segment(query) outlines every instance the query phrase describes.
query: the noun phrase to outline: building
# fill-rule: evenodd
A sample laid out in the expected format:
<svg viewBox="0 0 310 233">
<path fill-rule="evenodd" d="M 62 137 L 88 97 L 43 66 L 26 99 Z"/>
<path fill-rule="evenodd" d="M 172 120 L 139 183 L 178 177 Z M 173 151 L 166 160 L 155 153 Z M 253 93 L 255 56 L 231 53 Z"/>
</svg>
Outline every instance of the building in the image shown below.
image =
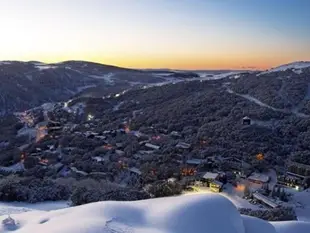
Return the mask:
<svg viewBox="0 0 310 233">
<path fill-rule="evenodd" d="M 253 197 L 258 200 L 270 207 L 273 208 L 275 208 L 279 207 L 279 204 L 276 203 L 269 198 L 259 193 L 253 193 Z"/>
<path fill-rule="evenodd" d="M 192 146 L 190 144 L 183 142 L 179 142 L 176 146 L 176 148 L 187 149 L 188 149 Z"/>
<path fill-rule="evenodd" d="M 160 149 L 160 146 L 155 145 L 150 143 L 146 143 L 145 146 L 146 147 L 151 149 L 158 150 Z"/>
<path fill-rule="evenodd" d="M 128 169 L 130 172 L 130 173 L 135 174 L 139 176 L 143 174 L 142 173 L 138 168 L 133 167 Z"/>
<path fill-rule="evenodd" d="M 189 159 L 185 161 L 187 162 L 186 163 L 187 165 L 196 166 L 203 164 L 205 161 L 206 160 L 198 159 Z"/>
<path fill-rule="evenodd" d="M 243 125 L 251 125 L 251 119 L 247 116 L 245 116 L 242 120 Z"/>
<path fill-rule="evenodd" d="M 241 173 L 246 171 L 249 170 L 250 170 L 251 166 L 250 164 L 244 161 L 234 157 L 229 157 L 227 158 L 223 158 L 220 163 L 227 167 L 228 167 L 235 172 Z"/>
<path fill-rule="evenodd" d="M 300 175 L 288 172 L 284 175 L 279 175 L 277 181 L 277 183 L 283 186 L 285 186 L 296 189 L 297 191 L 301 191 L 305 189 L 303 188 L 307 188 L 305 182 L 305 177 Z"/>
<path fill-rule="evenodd" d="M 255 172 L 251 174 L 247 179 L 251 182 L 261 184 L 268 183 L 270 179 L 271 178 L 267 175 L 266 175 L 259 173 L 255 173 Z"/>
<path fill-rule="evenodd" d="M 218 192 L 217 193 L 221 192 L 223 187 L 223 183 L 219 181 L 215 180 L 211 182 L 210 185 L 210 190 L 214 192 Z"/>
<path fill-rule="evenodd" d="M 220 174 L 218 173 L 206 172 L 202 177 L 202 182 L 206 185 L 204 186 L 210 187 L 210 190 L 214 192 L 220 192 L 222 191 L 223 183 L 218 180 L 220 176 Z"/>
<path fill-rule="evenodd" d="M 202 177 L 202 179 L 208 182 L 210 182 L 216 180 L 219 176 L 219 174 L 218 173 L 206 172 Z"/>
<path fill-rule="evenodd" d="M 291 161 L 289 161 L 287 165 L 287 169 L 291 174 L 295 174 L 303 177 L 310 176 L 310 165 L 299 163 Z"/>
</svg>

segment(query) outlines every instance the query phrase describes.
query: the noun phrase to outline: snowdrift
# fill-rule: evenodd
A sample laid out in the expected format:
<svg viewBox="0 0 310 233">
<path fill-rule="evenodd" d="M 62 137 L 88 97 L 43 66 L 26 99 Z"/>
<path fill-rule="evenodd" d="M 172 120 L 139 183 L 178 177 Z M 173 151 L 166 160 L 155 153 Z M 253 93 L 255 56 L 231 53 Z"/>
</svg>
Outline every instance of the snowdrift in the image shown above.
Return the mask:
<svg viewBox="0 0 310 233">
<path fill-rule="evenodd" d="M 172 197 L 132 202 L 101 202 L 75 207 L 47 212 L 43 211 L 35 211 L 12 215 L 10 219 L 6 216 L 0 216 L 1 223 L 0 233 L 5 233 L 13 231 L 17 233 L 32 233 L 36 232 L 53 233 L 65 233 L 69 232 L 88 233 L 198 233 L 305 233 L 310 232 L 310 223 L 300 222 L 271 223 L 251 217 L 241 216 L 234 205 L 227 199 L 221 195 L 211 194 L 200 194 L 202 195 Z"/>
</svg>

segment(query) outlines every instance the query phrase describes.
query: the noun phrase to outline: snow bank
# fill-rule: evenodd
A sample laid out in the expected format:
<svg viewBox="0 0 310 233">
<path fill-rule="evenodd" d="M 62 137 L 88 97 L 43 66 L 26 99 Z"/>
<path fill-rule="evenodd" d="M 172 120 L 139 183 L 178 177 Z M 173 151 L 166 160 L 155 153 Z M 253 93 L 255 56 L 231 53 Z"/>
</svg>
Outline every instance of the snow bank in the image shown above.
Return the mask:
<svg viewBox="0 0 310 233">
<path fill-rule="evenodd" d="M 233 204 L 227 198 L 214 194 L 201 194 L 203 195 L 184 196 L 147 200 L 132 202 L 99 202 L 77 207 L 47 212 L 41 211 L 36 211 L 19 214 L 11 215 L 12 219 L 14 220 L 16 233 L 31 233 L 35 232 L 54 233 L 65 233 L 69 232 L 90 233 L 180 233 L 288 233 L 305 233 L 310 232 L 310 224 L 301 222 L 277 223 L 272 224 L 265 221 L 250 217 L 241 216 Z M 2 224 L 0 228 L 0 233 L 9 233 L 6 225 Z M 8 216 L 1 216 L 0 221 L 6 220 Z"/>
</svg>

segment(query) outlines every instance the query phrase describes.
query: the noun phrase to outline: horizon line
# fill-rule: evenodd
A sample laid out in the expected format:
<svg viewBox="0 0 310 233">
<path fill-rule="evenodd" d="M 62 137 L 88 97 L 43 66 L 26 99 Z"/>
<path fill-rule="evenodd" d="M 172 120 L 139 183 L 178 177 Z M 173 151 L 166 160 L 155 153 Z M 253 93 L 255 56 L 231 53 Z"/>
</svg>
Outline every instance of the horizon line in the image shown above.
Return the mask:
<svg viewBox="0 0 310 233">
<path fill-rule="evenodd" d="M 112 64 L 104 63 L 98 61 L 74 59 L 71 59 L 67 60 L 62 60 L 55 62 L 43 62 L 39 60 L 0 60 L 0 64 L 2 62 L 21 62 L 27 63 L 36 62 L 48 65 L 57 64 L 68 62 L 85 62 L 98 64 L 107 66 L 111 66 L 119 68 L 129 69 L 138 70 L 146 70 L 153 71 L 151 70 L 157 71 L 161 70 L 166 71 L 262 71 L 267 70 L 278 67 L 280 66 L 298 62 L 310 62 L 310 61 L 302 61 L 300 60 L 294 61 L 287 63 L 279 64 L 276 66 L 270 66 L 270 67 L 266 69 L 262 69 L 258 67 L 252 66 L 243 66 L 237 69 L 229 68 L 224 68 L 214 69 L 210 68 L 196 69 L 190 69 L 170 68 L 141 68 L 133 67 L 121 66 Z"/>
</svg>

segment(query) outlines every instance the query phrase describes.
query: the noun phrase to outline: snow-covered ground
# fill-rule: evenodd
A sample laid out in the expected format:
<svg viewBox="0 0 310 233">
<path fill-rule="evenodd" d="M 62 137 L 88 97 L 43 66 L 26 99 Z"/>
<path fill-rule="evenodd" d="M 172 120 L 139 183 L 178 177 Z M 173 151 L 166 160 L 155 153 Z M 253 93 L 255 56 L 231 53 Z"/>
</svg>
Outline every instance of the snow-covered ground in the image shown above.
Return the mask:
<svg viewBox="0 0 310 233">
<path fill-rule="evenodd" d="M 310 67 L 310 61 L 298 61 L 300 62 L 295 62 L 283 65 L 270 69 L 267 71 L 260 73 L 259 75 L 265 74 L 273 72 L 276 72 L 285 71 L 289 69 L 292 69 L 295 73 L 300 74 L 302 73 L 302 69 Z"/>
<path fill-rule="evenodd" d="M 57 201 L 55 202 L 45 202 L 32 204 L 20 202 L 13 202 L 9 203 L 5 202 L 0 202 L 0 216 L 9 215 L 26 212 L 33 211 L 48 211 L 62 209 L 69 207 L 68 203 L 65 201 Z"/>
<path fill-rule="evenodd" d="M 56 69 L 58 67 L 56 66 L 50 65 L 41 63 L 37 63 L 36 62 L 35 67 L 40 70 L 52 69 Z"/>
<path fill-rule="evenodd" d="M 300 192 L 297 191 L 293 189 L 287 189 L 286 192 L 288 192 L 292 194 L 292 199 L 290 202 L 291 205 L 292 203 L 294 207 L 295 205 L 295 209 L 298 220 L 310 222 L 310 190 L 308 189 L 304 191 Z"/>
<path fill-rule="evenodd" d="M 198 233 L 306 233 L 310 232 L 310 223 L 293 221 L 291 222 L 272 223 L 251 217 L 241 216 L 233 204 L 226 198 L 220 195 L 212 194 L 200 194 L 200 195 L 163 198 L 131 202 L 99 202 L 71 208 L 51 211 L 34 211 L 23 213 L 9 215 L 13 219 L 8 219 L 7 215 L 0 216 L 1 221 L 7 219 L 10 224 L 2 224 L 0 227 L 0 233 L 7 233 L 13 230 L 18 233 L 32 233 L 36 232 L 53 233 L 65 233 L 69 232 L 88 233 Z"/>
<path fill-rule="evenodd" d="M 258 209 L 260 208 L 256 205 L 253 205 L 246 200 L 242 198 L 244 192 L 240 193 L 237 191 L 235 189 L 232 185 L 228 184 L 224 186 L 224 191 L 218 194 L 226 198 L 232 202 L 235 206 L 237 208 L 243 208 Z M 193 195 L 210 194 L 214 194 L 209 188 L 205 187 L 201 187 L 197 189 L 196 190 L 196 191 L 185 192 L 184 195 L 188 195 L 192 196 Z"/>
<path fill-rule="evenodd" d="M 109 74 L 101 75 L 91 75 L 90 77 L 94 78 L 95 79 L 101 79 L 105 80 L 105 82 L 109 84 L 113 84 L 114 82 L 113 78 L 115 75 L 115 73 L 107 73 Z"/>
</svg>

